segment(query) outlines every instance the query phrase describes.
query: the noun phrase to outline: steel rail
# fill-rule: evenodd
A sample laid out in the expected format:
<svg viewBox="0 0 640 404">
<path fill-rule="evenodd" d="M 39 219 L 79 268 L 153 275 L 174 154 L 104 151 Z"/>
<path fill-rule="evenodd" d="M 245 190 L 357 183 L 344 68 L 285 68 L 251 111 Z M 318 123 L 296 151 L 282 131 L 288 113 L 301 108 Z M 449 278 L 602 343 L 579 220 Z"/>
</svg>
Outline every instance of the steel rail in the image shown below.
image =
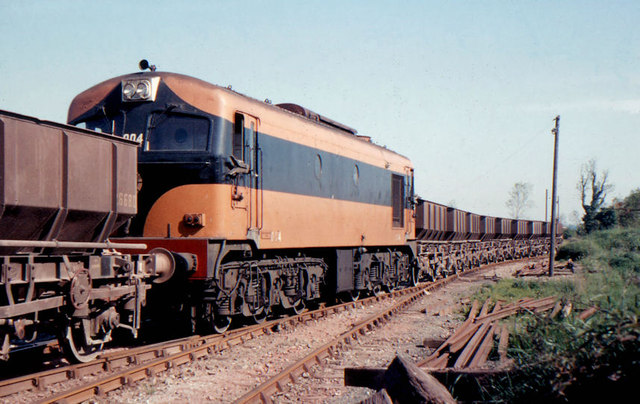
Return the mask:
<svg viewBox="0 0 640 404">
<path fill-rule="evenodd" d="M 310 370 L 313 365 L 318 364 L 322 365 L 323 360 L 333 355 L 346 344 L 350 344 L 352 340 L 356 340 L 360 334 L 364 334 L 368 331 L 387 322 L 393 316 L 422 296 L 427 292 L 439 288 L 461 276 L 465 276 L 489 267 L 478 267 L 428 284 L 423 284 L 420 289 L 407 298 L 396 304 L 392 307 L 370 317 L 366 320 L 358 323 L 353 328 L 315 350 L 287 368 L 279 374 L 260 385 L 235 401 L 236 404 L 255 403 L 271 403 L 270 397 L 279 391 L 284 391 L 288 382 L 294 382 L 301 374 Z"/>
<path fill-rule="evenodd" d="M 320 318 L 349 309 L 363 306 L 372 302 L 399 297 L 417 290 L 420 286 L 394 291 L 393 292 L 305 312 L 298 315 L 272 320 L 259 324 L 232 330 L 222 335 L 216 334 L 205 336 L 191 336 L 167 342 L 144 346 L 102 355 L 97 360 L 87 363 L 66 366 L 61 368 L 48 370 L 7 380 L 0 382 L 0 397 L 28 390 L 44 388 L 49 385 L 84 376 L 113 371 L 128 366 L 135 366 L 152 368 L 154 373 L 162 368 L 162 362 L 177 361 L 181 364 L 184 357 L 193 351 L 205 349 L 209 352 L 216 352 L 232 346 L 241 344 L 261 334 L 268 334 L 276 327 L 280 326 L 293 325 Z M 54 397 L 43 402 L 54 402 L 58 401 L 75 402 L 75 396 L 81 401 L 85 400 L 85 393 L 77 394 L 67 391 L 69 397 Z M 131 368 L 119 373 L 120 377 L 128 378 L 126 382 L 139 380 L 139 370 Z M 95 389 L 93 395 L 110 391 L 110 386 L 117 385 L 112 379 L 106 389 L 100 387 L 101 382 L 96 382 L 97 386 L 86 386 Z"/>
<path fill-rule="evenodd" d="M 130 349 L 100 356 L 96 361 L 82 364 L 68 366 L 10 379 L 0 382 L 0 397 L 27 390 L 44 388 L 49 385 L 88 375 L 115 370 L 124 366 L 132 367 L 112 376 L 108 376 L 93 383 L 75 388 L 46 399 L 41 402 L 80 402 L 139 380 L 150 375 L 201 357 L 204 351 L 209 354 L 221 351 L 229 347 L 241 344 L 262 334 L 269 334 L 278 326 L 295 325 L 353 308 L 361 307 L 372 302 L 399 297 L 414 293 L 418 295 L 425 290 L 431 290 L 464 275 L 489 268 L 500 263 L 494 263 L 451 275 L 444 279 L 407 288 L 380 295 L 305 312 L 298 315 L 271 320 L 263 323 L 232 330 L 224 334 L 214 334 L 207 336 L 193 336 L 167 342 Z M 359 322 L 358 326 L 372 328 L 370 324 Z"/>
<path fill-rule="evenodd" d="M 167 342 L 132 348 L 125 351 L 103 354 L 95 360 L 91 362 L 69 365 L 0 381 L 0 398 L 18 392 L 31 390 L 36 388 L 41 389 L 49 385 L 72 379 L 94 374 L 104 371 L 108 371 L 132 364 L 148 361 L 150 356 L 158 356 L 162 350 L 185 349 L 200 344 L 202 340 L 206 340 L 211 337 L 192 336 Z"/>
</svg>

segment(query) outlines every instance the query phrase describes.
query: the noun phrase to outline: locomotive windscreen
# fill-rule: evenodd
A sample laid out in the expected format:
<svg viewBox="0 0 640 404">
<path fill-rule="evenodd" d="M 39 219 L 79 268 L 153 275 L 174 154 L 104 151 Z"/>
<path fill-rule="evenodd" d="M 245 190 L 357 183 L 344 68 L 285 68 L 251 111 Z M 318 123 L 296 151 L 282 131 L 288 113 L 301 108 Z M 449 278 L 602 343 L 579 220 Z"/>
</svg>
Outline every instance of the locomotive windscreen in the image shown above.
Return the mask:
<svg viewBox="0 0 640 404">
<path fill-rule="evenodd" d="M 165 151 L 206 151 L 207 147 L 211 123 L 208 119 L 191 115 L 173 114 L 153 114 L 152 116 L 148 130 L 144 149 L 150 151 L 160 150 Z"/>
</svg>

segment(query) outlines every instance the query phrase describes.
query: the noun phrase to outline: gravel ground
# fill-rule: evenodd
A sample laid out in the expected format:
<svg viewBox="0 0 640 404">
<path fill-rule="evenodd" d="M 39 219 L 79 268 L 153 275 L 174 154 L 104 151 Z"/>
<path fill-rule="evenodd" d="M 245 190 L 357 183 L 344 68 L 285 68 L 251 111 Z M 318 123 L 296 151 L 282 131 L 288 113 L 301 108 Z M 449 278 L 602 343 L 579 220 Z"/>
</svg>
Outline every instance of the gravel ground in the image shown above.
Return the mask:
<svg viewBox="0 0 640 404">
<path fill-rule="evenodd" d="M 184 366 L 141 383 L 134 387 L 111 394 L 102 401 L 107 402 L 156 403 L 185 402 L 232 402 L 316 347 L 347 330 L 355 323 L 391 304 L 391 302 L 375 304 L 362 309 L 348 311 L 256 339 L 213 356 Z M 276 403 L 302 402 L 307 403 L 357 403 L 375 393 L 371 389 L 344 386 L 344 367 L 387 367 L 399 352 L 405 353 L 417 361 L 430 354 L 429 341 L 438 341 L 446 339 L 464 319 L 461 313 L 462 306 L 469 301 L 469 296 L 484 283 L 496 278 L 510 277 L 515 270 L 522 267 L 524 263 L 508 263 L 456 281 L 416 301 L 400 315 L 395 316 L 384 325 L 360 337 L 337 357 L 329 359 L 324 367 L 316 366 L 298 380 L 288 392 L 276 394 L 273 398 Z"/>
<path fill-rule="evenodd" d="M 124 402 L 130 403 L 232 402 L 281 371 L 301 357 L 351 328 L 355 324 L 400 300 L 390 299 L 361 308 L 348 310 L 292 327 L 287 327 L 269 335 L 264 335 L 210 356 L 165 372 L 125 389 L 121 389 L 90 401 L 99 403 Z M 521 262 L 502 264 L 478 274 L 469 275 L 421 298 L 383 325 L 361 336 L 336 357 L 329 358 L 323 366 L 316 366 L 304 375 L 285 393 L 279 393 L 272 397 L 276 403 L 357 403 L 375 393 L 369 389 L 344 386 L 344 367 L 387 367 L 399 352 L 404 353 L 417 361 L 427 356 L 432 349 L 428 347 L 447 338 L 464 319 L 461 313 L 462 306 L 469 302 L 469 296 L 482 284 L 497 278 L 509 277 L 517 269 L 525 265 Z M 58 385 L 53 389 L 8 397 L 11 403 L 31 402 L 42 399 L 71 386 L 74 382 L 65 385 Z"/>
<path fill-rule="evenodd" d="M 398 302 L 398 299 L 388 299 L 360 308 L 348 310 L 292 327 L 287 327 L 269 335 L 263 335 L 208 357 L 186 365 L 141 382 L 132 388 L 112 393 L 99 402 L 158 403 L 183 402 L 232 402 L 265 381 L 276 375 L 299 358 L 351 328 L 356 323 Z"/>
<path fill-rule="evenodd" d="M 436 346 L 450 335 L 464 320 L 462 313 L 463 306 L 469 303 L 469 296 L 484 283 L 500 278 L 510 277 L 515 270 L 523 267 L 524 263 L 506 263 L 478 274 L 469 275 L 462 279 L 457 280 L 415 302 L 399 316 L 394 316 L 388 323 L 362 336 L 347 350 L 342 352 L 339 357 L 330 359 L 324 367 L 316 366 L 307 377 L 294 384 L 290 384 L 291 390 L 272 399 L 278 403 L 358 403 L 372 395 L 376 391 L 366 388 L 344 386 L 344 367 L 371 367 L 386 368 L 399 352 L 417 361 L 424 359 L 434 350 L 428 346 Z"/>
</svg>

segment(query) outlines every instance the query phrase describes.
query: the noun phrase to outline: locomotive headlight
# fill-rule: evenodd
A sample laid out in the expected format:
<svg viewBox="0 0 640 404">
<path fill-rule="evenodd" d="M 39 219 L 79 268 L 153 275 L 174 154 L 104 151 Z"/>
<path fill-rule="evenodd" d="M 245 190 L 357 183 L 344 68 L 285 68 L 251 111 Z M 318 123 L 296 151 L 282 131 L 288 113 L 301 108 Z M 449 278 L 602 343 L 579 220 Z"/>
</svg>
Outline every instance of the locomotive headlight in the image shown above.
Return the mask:
<svg viewBox="0 0 640 404">
<path fill-rule="evenodd" d="M 131 99 L 135 93 L 135 89 L 132 83 L 126 83 L 123 87 L 123 99 Z"/>
<path fill-rule="evenodd" d="M 155 101 L 158 86 L 160 79 L 159 77 L 148 78 L 138 79 L 139 78 L 126 79 L 122 81 L 122 102 L 148 101 Z"/>
<path fill-rule="evenodd" d="M 143 82 L 138 83 L 136 90 L 136 96 L 140 98 L 141 99 L 146 99 L 149 97 L 150 93 L 150 83 L 146 81 L 141 81 Z"/>
</svg>

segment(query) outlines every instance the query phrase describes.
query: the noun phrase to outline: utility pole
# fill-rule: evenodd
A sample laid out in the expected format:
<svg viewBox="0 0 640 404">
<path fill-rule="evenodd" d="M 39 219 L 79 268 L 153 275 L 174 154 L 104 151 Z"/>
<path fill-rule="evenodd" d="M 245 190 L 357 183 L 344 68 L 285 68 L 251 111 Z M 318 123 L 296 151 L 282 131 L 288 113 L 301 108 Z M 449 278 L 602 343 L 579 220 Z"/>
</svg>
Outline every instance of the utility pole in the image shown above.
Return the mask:
<svg viewBox="0 0 640 404">
<path fill-rule="evenodd" d="M 553 277 L 553 272 L 555 256 L 556 234 L 557 229 L 556 218 L 557 182 L 557 163 L 558 149 L 559 127 L 560 116 L 558 115 L 555 119 L 555 125 L 551 132 L 554 136 L 554 148 L 553 171 L 552 197 L 551 212 L 551 240 L 549 264 L 549 276 Z"/>
<path fill-rule="evenodd" d="M 546 222 L 548 219 L 548 189 L 545 189 L 545 216 L 544 221 Z"/>
</svg>

